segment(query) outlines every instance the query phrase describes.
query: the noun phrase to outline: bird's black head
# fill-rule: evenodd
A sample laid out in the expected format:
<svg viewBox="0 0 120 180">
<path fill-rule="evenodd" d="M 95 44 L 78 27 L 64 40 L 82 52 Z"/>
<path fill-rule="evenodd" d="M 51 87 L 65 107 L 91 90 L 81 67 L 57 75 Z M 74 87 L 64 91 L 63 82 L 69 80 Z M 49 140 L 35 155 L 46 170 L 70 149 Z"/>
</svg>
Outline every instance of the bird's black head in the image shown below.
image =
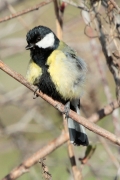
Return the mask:
<svg viewBox="0 0 120 180">
<path fill-rule="evenodd" d="M 31 52 L 32 59 L 36 62 L 40 60 L 44 59 L 44 62 L 47 58 L 51 53 L 51 52 L 57 48 L 59 44 L 59 40 L 56 36 L 49 28 L 43 26 L 39 26 L 34 28 L 28 32 L 26 38 L 28 45 L 26 46 L 26 50 L 30 50 Z"/>
<path fill-rule="evenodd" d="M 59 41 L 55 34 L 48 28 L 43 26 L 39 26 L 34 28 L 28 32 L 26 38 L 28 45 L 26 47 L 27 51 L 28 49 L 32 50 L 36 48 L 49 49 L 49 48 L 51 49 L 55 49 L 56 47 L 59 43 Z"/>
</svg>

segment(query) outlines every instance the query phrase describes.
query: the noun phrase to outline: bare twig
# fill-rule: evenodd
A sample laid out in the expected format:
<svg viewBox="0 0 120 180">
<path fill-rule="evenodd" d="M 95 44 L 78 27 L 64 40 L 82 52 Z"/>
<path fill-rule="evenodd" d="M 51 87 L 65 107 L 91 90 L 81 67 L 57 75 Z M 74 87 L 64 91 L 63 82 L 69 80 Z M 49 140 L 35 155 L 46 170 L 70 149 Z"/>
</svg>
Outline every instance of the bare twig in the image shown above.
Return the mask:
<svg viewBox="0 0 120 180">
<path fill-rule="evenodd" d="M 116 109 L 120 107 L 119 103 L 117 103 L 119 102 L 115 100 L 100 110 L 89 117 L 88 120 L 95 123 L 104 117 L 110 114 Z"/>
<path fill-rule="evenodd" d="M 78 114 L 71 110 L 69 112 L 69 117 L 70 117 L 76 121 L 84 126 L 91 131 L 92 131 L 97 134 L 109 140 L 115 144 L 120 145 L 120 139 L 116 136 L 110 132 L 100 127 L 95 124 L 94 124 L 83 117 L 78 115 Z M 35 86 L 31 85 L 24 79 L 22 75 L 18 74 L 18 73 L 13 71 L 8 67 L 1 61 L 0 62 L 0 69 L 2 70 L 11 76 L 18 81 L 24 85 L 32 91 L 35 91 Z M 50 103 L 50 104 L 61 112 L 64 113 L 64 105 L 63 105 L 60 103 L 56 101 L 55 101 L 50 97 L 45 94 L 44 94 L 41 92 L 37 92 L 38 95 L 46 101 Z"/>
<path fill-rule="evenodd" d="M 99 139 L 105 149 L 111 160 L 117 169 L 120 167 L 119 163 L 115 156 L 112 152 L 109 146 L 105 140 L 106 139 L 101 138 L 103 137 L 98 136 Z"/>
<path fill-rule="evenodd" d="M 68 0 L 64 0 L 62 1 L 70 5 L 85 11 L 89 12 L 89 10 L 88 9 L 78 5 L 73 1 Z"/>
<path fill-rule="evenodd" d="M 106 61 L 108 65 L 109 69 L 111 72 L 114 78 L 116 85 L 116 96 L 119 102 L 120 100 L 120 85 L 119 81 L 120 77 L 119 78 L 120 74 L 119 76 L 120 69 L 119 58 L 120 60 L 119 54 L 114 52 L 110 52 L 109 47 L 108 49 L 108 44 L 110 41 L 110 40 L 108 41 L 107 34 L 106 36 L 105 31 L 103 27 L 102 21 L 99 14 L 96 10 L 97 9 L 93 8 L 95 15 L 96 19 L 95 20 L 97 30 L 99 34 L 99 40 L 101 44 L 103 53 L 106 59 Z"/>
<path fill-rule="evenodd" d="M 66 134 L 62 132 L 62 134 L 57 138 L 50 142 L 44 147 L 38 151 L 26 160 L 12 171 L 6 176 L 2 179 L 5 180 L 13 180 L 19 177 L 23 174 L 29 171 L 29 168 L 35 164 L 38 163 L 39 159 L 44 157 L 51 153 L 52 152 L 57 148 L 63 144 L 68 140 L 68 134 Z"/>
<path fill-rule="evenodd" d="M 114 6 L 118 11 L 120 14 L 120 8 L 114 0 L 109 0 Z"/>
<path fill-rule="evenodd" d="M 20 21 L 19 22 L 24 26 L 22 27 L 26 27 L 25 28 L 28 32 L 29 28 L 27 24 L 24 19 L 20 16 L 16 18 Z M 9 4 L 7 0 L 4 2 L 6 3 L 8 8 L 11 13 L 16 14 L 17 13 L 15 9 L 14 9 L 12 5 Z"/>
<path fill-rule="evenodd" d="M 71 165 L 72 169 L 72 173 L 73 173 L 74 180 L 81 180 L 82 178 L 82 173 L 78 170 L 75 157 L 72 145 L 68 139 L 67 143 L 68 147 L 68 153 Z M 64 126 L 65 132 L 68 133 L 67 120 L 66 121 L 65 116 L 63 116 Z"/>
<path fill-rule="evenodd" d="M 7 16 L 1 19 L 0 18 L 0 23 L 6 21 L 8 21 L 9 20 L 17 17 L 28 13 L 32 11 L 37 10 L 41 7 L 42 7 L 52 2 L 52 0 L 48 0 L 46 1 L 39 3 L 41 4 L 35 5 L 35 6 L 24 10 L 15 14 L 11 14 L 10 16 Z"/>
<path fill-rule="evenodd" d="M 46 159 L 47 158 L 41 158 L 39 162 L 40 162 L 41 165 L 43 178 L 46 180 L 51 180 L 52 177 L 48 170 L 48 168 L 44 162 Z"/>
<path fill-rule="evenodd" d="M 100 74 L 100 76 L 103 86 L 106 98 L 107 98 L 107 101 L 108 103 L 111 102 L 112 98 L 112 96 L 110 88 L 105 74 L 103 70 L 100 57 L 100 53 L 98 49 L 97 42 L 95 39 L 90 39 L 90 43 L 92 51 L 94 58 L 95 59 L 97 63 L 97 67 Z M 117 125 L 116 121 L 117 123 L 119 118 L 116 114 L 117 113 L 112 112 L 114 113 L 112 113 L 113 123 L 115 127 L 115 129 L 117 129 Z M 93 35 L 94 34 L 92 28 L 89 33 L 91 34 L 92 37 Z M 89 13 L 88 16 L 90 16 Z"/>
<path fill-rule="evenodd" d="M 63 21 L 63 18 L 62 20 L 63 16 L 63 13 L 60 13 L 58 2 L 57 0 L 53 0 L 54 5 L 54 9 L 56 17 L 56 23 L 57 35 L 59 39 L 62 39 L 63 34 L 62 36 Z"/>
</svg>

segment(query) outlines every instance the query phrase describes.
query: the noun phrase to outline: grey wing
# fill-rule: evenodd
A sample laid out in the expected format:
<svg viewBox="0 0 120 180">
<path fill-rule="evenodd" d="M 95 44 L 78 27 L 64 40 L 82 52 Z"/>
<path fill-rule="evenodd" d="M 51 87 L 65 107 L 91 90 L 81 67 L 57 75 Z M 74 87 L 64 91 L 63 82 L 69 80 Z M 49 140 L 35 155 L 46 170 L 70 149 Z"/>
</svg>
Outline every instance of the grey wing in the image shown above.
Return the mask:
<svg viewBox="0 0 120 180">
<path fill-rule="evenodd" d="M 77 66 L 80 70 L 85 72 L 85 74 L 87 70 L 87 66 L 86 63 L 83 59 L 78 56 L 77 57 L 77 52 L 67 45 L 66 45 L 64 49 L 65 50 L 63 50 L 66 55 L 66 57 L 70 60 L 75 61 Z"/>
<path fill-rule="evenodd" d="M 84 127 L 83 126 L 72 119 L 70 118 L 68 118 L 68 126 L 70 138 L 71 143 L 75 144 L 76 145 L 81 145 L 88 146 L 89 143 L 87 135 Z M 72 61 L 73 64 L 76 65 L 76 69 L 79 73 L 79 75 L 77 79 L 76 80 L 76 85 L 81 85 L 81 83 L 83 83 L 86 77 L 87 67 L 86 63 L 85 62 L 82 58 L 78 57 L 76 52 L 68 46 L 65 48 L 67 48 L 65 52 L 64 52 L 66 55 L 68 59 L 68 61 Z M 71 103 L 73 107 L 74 105 L 75 111 L 78 113 L 76 114 L 80 114 L 79 103 L 80 103 L 79 99 L 75 99 L 77 100 L 72 100 Z"/>
<path fill-rule="evenodd" d="M 68 46 L 67 46 L 65 51 L 63 52 L 65 53 L 68 60 L 68 61 L 72 61 L 70 62 L 72 63 L 75 68 L 76 66 L 75 70 L 76 69 L 77 72 L 78 70 L 78 78 L 76 80 L 76 84 L 79 84 L 79 82 L 83 82 L 83 84 L 86 78 L 87 68 L 87 64 L 86 63 L 82 58 L 78 57 L 76 51 L 75 51 Z"/>
</svg>

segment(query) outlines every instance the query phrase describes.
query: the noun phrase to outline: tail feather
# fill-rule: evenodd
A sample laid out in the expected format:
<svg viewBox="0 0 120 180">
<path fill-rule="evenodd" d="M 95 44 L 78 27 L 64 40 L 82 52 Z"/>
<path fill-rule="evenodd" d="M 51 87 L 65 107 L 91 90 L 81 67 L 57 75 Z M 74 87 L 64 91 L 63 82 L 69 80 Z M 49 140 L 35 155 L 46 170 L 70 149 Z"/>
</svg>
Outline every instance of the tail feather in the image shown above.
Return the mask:
<svg viewBox="0 0 120 180">
<path fill-rule="evenodd" d="M 81 125 L 70 118 L 68 118 L 68 125 L 70 140 L 70 142 L 74 144 L 74 145 L 78 145 L 79 147 L 79 145 L 88 146 L 89 144 L 88 138 L 85 131 L 85 128 Z"/>
<path fill-rule="evenodd" d="M 68 126 L 70 139 L 71 143 L 73 143 L 75 145 L 80 146 L 78 145 L 88 146 L 89 144 L 88 138 L 85 130 L 84 126 L 83 126 L 77 122 L 70 118 L 68 118 Z M 80 114 L 79 103 L 79 101 L 77 100 L 73 102 L 72 101 L 72 106 L 71 106 L 74 111 L 75 111 L 79 114 Z"/>
</svg>

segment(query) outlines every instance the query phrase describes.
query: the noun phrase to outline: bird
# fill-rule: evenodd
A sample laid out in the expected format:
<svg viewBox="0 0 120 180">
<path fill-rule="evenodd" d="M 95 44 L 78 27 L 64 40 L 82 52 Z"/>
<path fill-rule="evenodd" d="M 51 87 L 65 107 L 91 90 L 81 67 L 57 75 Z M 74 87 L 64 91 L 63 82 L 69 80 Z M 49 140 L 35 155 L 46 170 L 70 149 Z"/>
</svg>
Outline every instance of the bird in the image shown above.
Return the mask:
<svg viewBox="0 0 120 180">
<path fill-rule="evenodd" d="M 26 50 L 30 50 L 30 57 L 31 57 L 26 74 L 26 78 L 28 82 L 36 86 L 42 93 L 46 94 L 55 100 L 60 102 L 64 104 L 67 109 L 71 109 L 80 115 L 80 98 L 82 93 L 82 89 L 84 82 L 86 78 L 87 68 L 86 62 L 81 58 L 77 57 L 77 52 L 74 50 L 64 42 L 58 39 L 58 38 L 55 34 L 50 28 L 40 25 L 32 29 L 27 33 L 26 38 L 27 43 Z M 89 143 L 85 128 L 83 126 L 66 115 L 70 140 L 71 143 L 77 146 L 83 145 L 88 147 Z"/>
</svg>

